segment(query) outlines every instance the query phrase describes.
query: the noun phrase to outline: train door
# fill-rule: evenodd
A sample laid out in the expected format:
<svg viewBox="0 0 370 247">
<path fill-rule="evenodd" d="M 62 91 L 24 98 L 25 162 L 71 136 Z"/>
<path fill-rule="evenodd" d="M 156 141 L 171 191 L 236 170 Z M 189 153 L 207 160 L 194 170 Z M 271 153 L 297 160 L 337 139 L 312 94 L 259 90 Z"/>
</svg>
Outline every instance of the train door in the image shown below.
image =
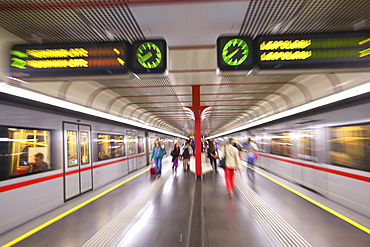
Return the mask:
<svg viewBox="0 0 370 247">
<path fill-rule="evenodd" d="M 92 190 L 93 186 L 92 175 L 91 146 L 91 126 L 64 122 L 63 125 L 64 153 L 64 199 L 66 201 L 80 195 L 85 192 Z"/>
<path fill-rule="evenodd" d="M 127 141 L 128 159 L 128 163 L 127 161 L 128 167 L 128 172 L 130 172 L 134 171 L 138 169 L 138 163 L 137 158 L 135 158 L 137 152 L 136 151 L 136 131 L 132 130 L 128 130 L 126 131 Z"/>
<path fill-rule="evenodd" d="M 314 164 L 319 162 L 319 156 L 318 158 L 319 150 L 322 150 L 321 143 L 321 138 L 322 134 L 321 132 L 321 128 L 314 127 L 320 125 L 320 121 L 310 120 L 312 121 L 302 122 L 297 130 L 295 143 L 294 143 L 297 148 L 295 156 L 304 163 L 312 163 Z M 299 182 L 303 185 L 307 187 L 313 188 L 318 184 L 316 183 L 321 183 L 320 179 L 317 175 L 315 169 L 305 167 L 301 166 L 297 166 L 300 168 L 299 173 L 294 174 L 294 177 L 298 178 Z"/>
<path fill-rule="evenodd" d="M 291 139 L 292 145 L 294 147 L 293 152 L 293 156 L 294 158 L 303 159 L 305 154 L 306 146 L 307 148 L 307 143 L 305 143 L 305 139 L 303 134 L 304 132 L 304 127 L 302 123 L 295 123 L 297 124 L 293 124 L 293 137 L 297 137 Z M 292 171 L 292 175 L 293 181 L 291 182 L 296 182 L 303 185 L 303 167 L 299 165 L 293 165 L 291 167 Z"/>
</svg>

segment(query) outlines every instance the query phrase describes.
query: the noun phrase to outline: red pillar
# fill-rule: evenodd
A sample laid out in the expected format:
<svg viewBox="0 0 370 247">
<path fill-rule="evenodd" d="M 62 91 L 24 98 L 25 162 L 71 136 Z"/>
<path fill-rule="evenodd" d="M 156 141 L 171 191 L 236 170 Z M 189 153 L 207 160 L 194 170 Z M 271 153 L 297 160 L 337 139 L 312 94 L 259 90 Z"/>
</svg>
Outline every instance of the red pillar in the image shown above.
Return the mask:
<svg viewBox="0 0 370 247">
<path fill-rule="evenodd" d="M 195 134 L 194 138 L 195 144 L 195 153 L 196 169 L 195 169 L 197 177 L 201 177 L 202 173 L 202 168 L 201 149 L 202 145 L 201 140 L 201 116 L 200 95 L 200 85 L 193 85 L 192 88 L 192 109 L 194 113 L 195 119 Z"/>
</svg>

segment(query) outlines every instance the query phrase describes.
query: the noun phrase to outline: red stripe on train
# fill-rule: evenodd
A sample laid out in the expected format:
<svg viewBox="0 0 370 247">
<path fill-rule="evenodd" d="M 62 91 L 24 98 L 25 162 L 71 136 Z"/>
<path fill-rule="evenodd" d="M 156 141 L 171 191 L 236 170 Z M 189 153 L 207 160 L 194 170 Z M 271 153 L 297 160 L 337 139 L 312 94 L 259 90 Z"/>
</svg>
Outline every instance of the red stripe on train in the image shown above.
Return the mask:
<svg viewBox="0 0 370 247">
<path fill-rule="evenodd" d="M 62 177 L 64 175 L 61 173 L 59 174 L 57 174 L 43 177 L 26 181 L 18 183 L 8 185 L 0 187 L 0 193 L 3 192 L 27 186 L 39 183 L 50 180 Z"/>
<path fill-rule="evenodd" d="M 301 162 L 293 161 L 281 158 L 275 157 L 271 157 L 271 156 L 259 153 L 259 155 L 265 157 L 280 161 L 287 162 L 292 164 L 310 168 L 312 169 L 319 170 L 334 174 L 359 180 L 367 182 L 370 182 L 370 178 L 368 177 L 363 176 L 349 173 L 331 169 L 327 168 L 319 167 L 302 163 Z"/>
<path fill-rule="evenodd" d="M 39 183 L 58 178 L 63 177 L 63 173 L 59 173 L 61 174 L 57 174 L 43 177 L 26 181 L 8 185 L 2 186 L 0 188 L 0 193 L 27 186 Z M 85 167 L 81 168 L 81 171 L 85 171 L 105 166 L 113 164 L 127 160 L 139 157 L 145 156 L 146 154 L 136 156 L 122 159 L 121 159 L 114 161 L 109 162 L 93 166 L 94 167 Z M 66 176 L 78 173 L 80 171 L 78 169 L 66 172 Z"/>
</svg>

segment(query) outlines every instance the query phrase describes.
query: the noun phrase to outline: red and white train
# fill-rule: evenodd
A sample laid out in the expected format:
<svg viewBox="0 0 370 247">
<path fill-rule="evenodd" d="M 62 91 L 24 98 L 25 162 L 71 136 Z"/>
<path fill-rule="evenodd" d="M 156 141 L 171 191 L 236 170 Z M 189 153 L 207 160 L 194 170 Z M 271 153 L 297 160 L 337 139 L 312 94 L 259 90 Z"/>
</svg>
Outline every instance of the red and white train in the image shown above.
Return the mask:
<svg viewBox="0 0 370 247">
<path fill-rule="evenodd" d="M 265 169 L 285 179 L 298 184 L 358 213 L 370 218 L 370 98 L 370 94 L 350 99 L 293 116 L 229 135 L 235 137 L 243 146 L 250 137 L 257 143 L 260 150 L 257 164 L 259 168 Z M 246 160 L 246 155 L 242 158 Z"/>
<path fill-rule="evenodd" d="M 62 205 L 67 201 L 107 184 L 149 164 L 151 148 L 155 138 L 162 139 L 168 151 L 172 148 L 176 137 L 120 123 L 67 110 L 4 94 L 1 94 L 0 101 L 0 200 L 2 209 L 0 213 L 0 234 Z M 35 155 L 41 153 L 43 160 L 48 168 L 40 172 L 30 172 L 30 168 L 35 162 Z"/>
</svg>

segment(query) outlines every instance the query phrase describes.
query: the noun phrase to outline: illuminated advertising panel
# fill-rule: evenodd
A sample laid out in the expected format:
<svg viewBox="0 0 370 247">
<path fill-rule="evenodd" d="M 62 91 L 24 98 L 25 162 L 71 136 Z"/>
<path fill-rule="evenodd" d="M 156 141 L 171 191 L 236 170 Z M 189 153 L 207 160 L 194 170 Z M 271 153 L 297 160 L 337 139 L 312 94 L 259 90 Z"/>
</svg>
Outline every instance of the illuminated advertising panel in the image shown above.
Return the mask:
<svg viewBox="0 0 370 247">
<path fill-rule="evenodd" d="M 123 42 L 92 43 L 70 44 L 47 44 L 25 45 L 17 45 L 13 46 L 10 52 L 10 73 L 12 77 L 47 77 L 72 76 L 107 75 L 124 74 L 128 72 L 129 66 L 128 62 L 129 58 L 129 43 Z"/>
<path fill-rule="evenodd" d="M 340 68 L 370 67 L 370 32 L 347 32 L 345 33 L 302 34 L 277 35 L 265 36 L 258 36 L 255 41 L 257 66 L 262 69 L 301 69 Z"/>
</svg>

